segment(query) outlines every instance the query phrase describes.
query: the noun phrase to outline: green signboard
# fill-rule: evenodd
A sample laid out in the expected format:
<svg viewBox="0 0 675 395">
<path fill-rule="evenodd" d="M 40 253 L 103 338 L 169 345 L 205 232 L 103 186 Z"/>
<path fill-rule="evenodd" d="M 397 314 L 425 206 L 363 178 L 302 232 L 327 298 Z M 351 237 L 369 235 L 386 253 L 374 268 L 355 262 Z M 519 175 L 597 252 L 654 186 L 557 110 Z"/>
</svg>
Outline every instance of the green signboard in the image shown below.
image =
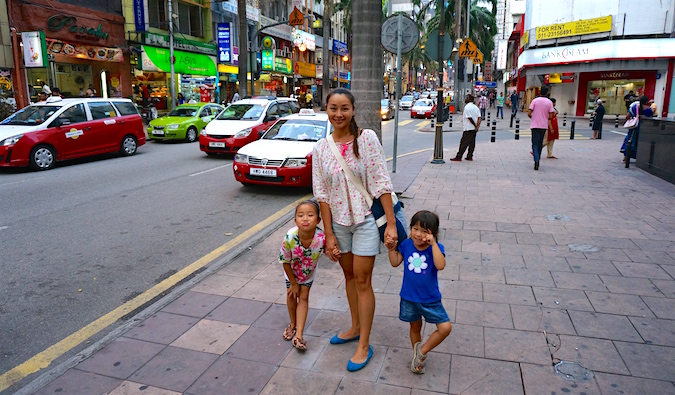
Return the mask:
<svg viewBox="0 0 675 395">
<path fill-rule="evenodd" d="M 217 76 L 218 74 L 215 57 L 201 54 L 179 51 L 174 51 L 175 61 L 174 68 L 176 73 L 185 74 L 207 76 Z M 169 49 L 146 46 L 142 46 L 142 51 L 141 55 L 142 63 L 142 70 L 149 71 L 157 71 L 170 72 Z"/>
<path fill-rule="evenodd" d="M 276 57 L 274 59 L 274 71 L 275 71 L 286 74 L 292 74 L 292 65 L 290 59 L 286 58 Z"/>
<path fill-rule="evenodd" d="M 272 50 L 263 50 L 262 53 L 262 70 L 267 70 L 272 71 L 274 68 L 274 51 Z"/>
</svg>

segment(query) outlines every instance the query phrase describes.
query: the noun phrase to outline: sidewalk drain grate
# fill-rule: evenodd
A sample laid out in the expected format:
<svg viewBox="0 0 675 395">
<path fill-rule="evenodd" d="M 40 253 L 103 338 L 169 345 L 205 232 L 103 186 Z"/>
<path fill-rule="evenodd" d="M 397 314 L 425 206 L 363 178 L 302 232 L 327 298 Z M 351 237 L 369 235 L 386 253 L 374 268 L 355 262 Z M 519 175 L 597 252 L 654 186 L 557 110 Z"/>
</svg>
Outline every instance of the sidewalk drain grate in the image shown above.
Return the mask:
<svg viewBox="0 0 675 395">
<path fill-rule="evenodd" d="M 570 217 L 564 215 L 558 214 L 553 214 L 549 215 L 546 215 L 546 219 L 549 221 L 559 221 L 568 222 L 571 220 Z"/>
<path fill-rule="evenodd" d="M 570 252 L 580 252 L 584 253 L 593 252 L 597 252 L 599 251 L 599 247 L 594 245 L 580 244 L 568 244 L 568 246 L 570 250 Z"/>
<path fill-rule="evenodd" d="M 554 366 L 555 374 L 565 380 L 578 383 L 590 381 L 594 376 L 593 372 L 579 364 L 574 362 L 561 361 Z"/>
</svg>

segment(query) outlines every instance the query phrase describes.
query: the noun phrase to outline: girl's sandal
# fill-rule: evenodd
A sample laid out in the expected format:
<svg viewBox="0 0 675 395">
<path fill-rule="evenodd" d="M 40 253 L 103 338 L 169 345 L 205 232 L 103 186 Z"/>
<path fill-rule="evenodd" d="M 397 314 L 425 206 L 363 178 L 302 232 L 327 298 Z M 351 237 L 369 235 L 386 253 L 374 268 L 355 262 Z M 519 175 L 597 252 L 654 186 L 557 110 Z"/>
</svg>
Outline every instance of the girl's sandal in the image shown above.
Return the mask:
<svg viewBox="0 0 675 395">
<path fill-rule="evenodd" d="M 423 355 L 421 351 L 421 342 L 417 342 L 414 346 L 414 354 L 413 359 L 411 365 L 411 372 L 418 374 L 424 374 L 425 370 L 426 362 L 425 363 L 426 356 Z"/>
<path fill-rule="evenodd" d="M 304 351 L 308 350 L 307 349 L 306 345 L 306 341 L 302 338 L 294 337 L 292 343 L 293 347 L 294 347 L 299 350 Z"/>
<path fill-rule="evenodd" d="M 284 331 L 283 338 L 288 341 L 292 340 L 296 332 L 296 328 L 295 328 L 291 326 L 293 325 L 289 324 Z"/>
</svg>

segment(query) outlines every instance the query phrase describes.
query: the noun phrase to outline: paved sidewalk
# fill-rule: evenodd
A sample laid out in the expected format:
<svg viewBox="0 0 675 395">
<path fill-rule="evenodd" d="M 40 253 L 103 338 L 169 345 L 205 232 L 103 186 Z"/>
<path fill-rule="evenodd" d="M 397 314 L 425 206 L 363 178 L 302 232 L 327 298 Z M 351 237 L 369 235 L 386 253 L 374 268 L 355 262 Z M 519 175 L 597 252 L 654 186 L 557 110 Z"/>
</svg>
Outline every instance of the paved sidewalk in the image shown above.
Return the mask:
<svg viewBox="0 0 675 395">
<path fill-rule="evenodd" d="M 373 280 L 377 304 L 371 339 L 375 354 L 366 368 L 353 374 L 345 369 L 356 344 L 328 345 L 329 338 L 350 322 L 340 267 L 323 257 L 310 296 L 310 310 L 306 332 L 309 350 L 302 354 L 281 338 L 288 320 L 283 275 L 276 254 L 290 223 L 167 306 L 39 390 L 37 394 L 281 394 L 435 394 L 651 394 L 675 395 L 675 187 L 638 169 L 623 169 L 616 140 L 562 140 L 555 143 L 556 160 L 542 159 L 540 171 L 533 171 L 528 139 L 478 144 L 474 162 L 426 164 L 403 195 L 408 218 L 418 209 L 434 209 L 441 217 L 440 241 L 446 246 L 448 265 L 439 275 L 441 291 L 454 328 L 448 339 L 429 355 L 425 375 L 410 373 L 411 350 L 407 324 L 398 321 L 399 290 L 404 268 L 391 269 L 385 254 L 378 255 Z M 578 371 L 556 376 L 553 365 L 561 360 L 578 363 L 592 372 L 586 381 Z M 434 328 L 425 326 L 426 337 Z M 429 160 L 430 152 L 418 154 Z"/>
</svg>

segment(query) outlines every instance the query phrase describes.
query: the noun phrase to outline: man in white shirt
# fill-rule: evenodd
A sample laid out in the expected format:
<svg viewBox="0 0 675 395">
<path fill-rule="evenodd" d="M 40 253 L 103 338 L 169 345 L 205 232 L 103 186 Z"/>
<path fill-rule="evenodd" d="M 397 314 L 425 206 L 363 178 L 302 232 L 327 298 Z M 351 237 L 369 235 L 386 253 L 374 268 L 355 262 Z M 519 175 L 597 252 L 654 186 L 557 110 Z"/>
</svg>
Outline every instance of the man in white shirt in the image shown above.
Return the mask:
<svg viewBox="0 0 675 395">
<path fill-rule="evenodd" d="M 469 94 L 465 98 L 465 105 L 463 113 L 463 135 L 460 143 L 459 150 L 455 158 L 450 159 L 451 161 L 460 162 L 464 153 L 468 147 L 468 152 L 465 159 L 471 161 L 473 160 L 473 155 L 475 147 L 476 137 L 481 121 L 481 114 L 479 108 L 473 103 L 474 99 L 473 95 Z"/>
</svg>

